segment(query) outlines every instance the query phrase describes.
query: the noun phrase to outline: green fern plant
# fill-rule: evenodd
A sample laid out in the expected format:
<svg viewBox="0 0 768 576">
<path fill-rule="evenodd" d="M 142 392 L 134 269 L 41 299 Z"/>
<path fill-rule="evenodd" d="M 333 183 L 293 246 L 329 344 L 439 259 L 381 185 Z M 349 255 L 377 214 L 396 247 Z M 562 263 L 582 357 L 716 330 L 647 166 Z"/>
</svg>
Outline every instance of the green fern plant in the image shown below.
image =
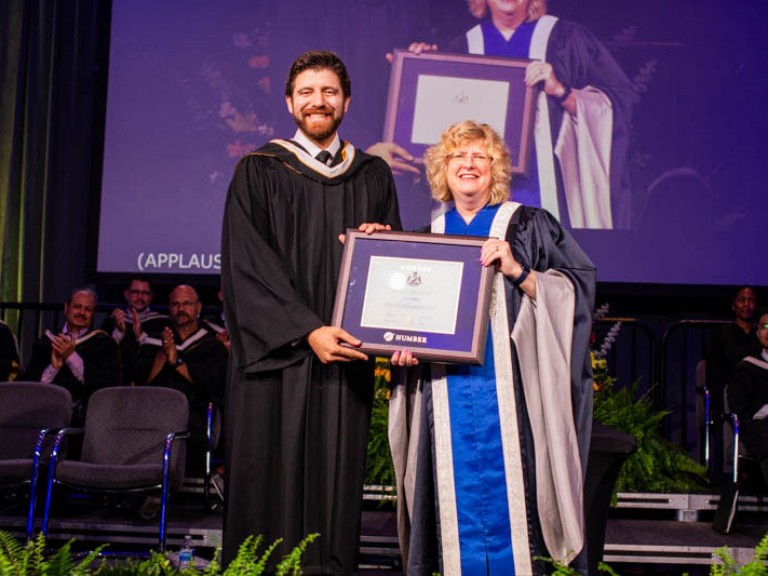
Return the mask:
<svg viewBox="0 0 768 576">
<path fill-rule="evenodd" d="M 308 545 L 314 541 L 320 534 L 314 533 L 309 535 L 298 544 L 277 566 L 276 576 L 299 576 L 301 573 L 301 561 Z"/>
<path fill-rule="evenodd" d="M 0 532 L 0 574 L 9 574 L 26 573 L 26 567 L 29 563 L 30 552 L 25 553 L 20 543 L 7 532 Z M 24 570 L 19 572 L 16 570 Z"/>
<path fill-rule="evenodd" d="M 277 546 L 281 543 L 281 539 L 276 541 L 262 553 L 258 553 L 263 540 L 263 536 L 250 536 L 240 545 L 237 556 L 230 564 L 226 572 L 235 575 L 259 574 L 263 573 L 269 557 Z"/>
<path fill-rule="evenodd" d="M 41 535 L 23 545 L 8 532 L 0 531 L 0 575 L 9 576 L 199 576 L 259 576 L 265 572 L 269 558 L 281 541 L 277 541 L 262 552 L 258 551 L 264 538 L 252 536 L 245 540 L 238 549 L 238 555 L 223 572 L 219 562 L 219 550 L 203 572 L 193 567 L 178 571 L 166 556 L 157 552 L 152 552 L 150 557 L 145 559 L 133 559 L 108 562 L 100 555 L 106 545 L 99 546 L 78 561 L 72 551 L 73 539 L 51 554 L 47 551 L 45 538 Z M 301 565 L 306 548 L 320 535 L 314 533 L 307 536 L 277 564 L 275 575 L 280 576 L 300 576 Z"/>
<path fill-rule="evenodd" d="M 0 531 L 0 574 L 12 576 L 85 576 L 97 573 L 99 566 L 93 567 L 104 546 L 100 546 L 79 561 L 75 560 L 71 549 L 73 541 L 67 542 L 52 554 L 46 554 L 46 542 L 44 536 L 40 535 L 34 540 L 30 540 L 24 545 L 18 542 L 10 533 Z"/>
<path fill-rule="evenodd" d="M 97 572 L 98 576 L 135 576 L 139 575 L 154 576 L 174 576 L 178 574 L 188 575 L 200 573 L 192 569 L 188 570 L 178 571 L 167 557 L 162 554 L 153 551 L 148 559 L 127 559 L 103 564 Z"/>
<path fill-rule="evenodd" d="M 538 556 L 534 558 L 539 561 L 542 561 L 552 566 L 552 571 L 548 573 L 551 576 L 581 576 L 581 573 L 573 568 L 562 563 L 550 557 L 540 557 Z M 603 562 L 598 562 L 598 572 L 610 576 L 619 576 L 619 574 L 609 565 Z"/>
<path fill-rule="evenodd" d="M 768 576 L 768 534 L 765 534 L 755 549 L 753 559 L 743 566 L 739 565 L 725 546 L 716 550 L 715 554 L 721 562 L 710 565 L 709 576 Z M 551 576 L 579 576 L 579 572 L 551 558 L 536 557 L 552 566 Z M 610 565 L 600 561 L 598 568 L 600 573 L 610 576 L 619 576 L 619 572 L 615 571 Z M 684 572 L 682 576 L 687 576 L 688 572 Z"/>
<path fill-rule="evenodd" d="M 637 383 L 617 389 L 615 378 L 609 375 L 606 356 L 617 339 L 622 323 L 618 321 L 611 326 L 601 343 L 594 329 L 591 340 L 591 361 L 593 372 L 594 406 L 593 416 L 595 421 L 634 436 L 637 443 L 637 451 L 627 459 L 622 467 L 614 489 L 614 499 L 617 492 L 691 492 L 703 490 L 708 483 L 705 467 L 694 460 L 681 448 L 664 438 L 661 432 L 662 421 L 671 413 L 665 410 L 657 411 L 653 409 L 649 391 L 639 395 Z M 608 312 L 609 305 L 605 304 L 596 309 L 594 316 L 595 321 L 603 319 Z"/>
<path fill-rule="evenodd" d="M 395 486 L 395 478 L 388 439 L 388 423 L 390 367 L 388 359 L 376 358 L 374 398 L 369 429 L 369 436 L 367 448 L 365 479 L 365 484 L 370 485 Z"/>
<path fill-rule="evenodd" d="M 723 547 L 716 550 L 715 553 L 720 559 L 723 564 L 713 564 L 710 569 L 709 576 L 751 576 L 768 575 L 768 568 L 765 563 L 768 559 L 768 534 L 766 534 L 756 546 L 753 558 L 751 561 L 743 566 L 739 566 L 729 552 L 727 547 Z"/>
<path fill-rule="evenodd" d="M 663 420 L 669 415 L 669 411 L 657 411 L 653 409 L 649 393 L 638 394 L 637 385 L 616 389 L 615 380 L 600 372 L 599 366 L 595 371 L 594 420 L 603 424 L 634 436 L 637 442 L 637 451 L 628 458 L 621 469 L 615 488 L 615 492 L 693 492 L 705 489 L 707 484 L 706 469 L 692 458 L 683 450 L 662 436 L 661 427 Z"/>
</svg>

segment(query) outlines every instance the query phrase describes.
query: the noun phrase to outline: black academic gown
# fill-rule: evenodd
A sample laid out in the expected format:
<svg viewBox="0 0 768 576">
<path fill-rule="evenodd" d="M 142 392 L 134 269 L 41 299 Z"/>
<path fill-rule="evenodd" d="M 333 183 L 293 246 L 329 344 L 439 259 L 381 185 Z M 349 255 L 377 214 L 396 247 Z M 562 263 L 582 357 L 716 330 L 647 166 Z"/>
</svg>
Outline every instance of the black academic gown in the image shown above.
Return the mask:
<svg viewBox="0 0 768 576">
<path fill-rule="evenodd" d="M 140 385 L 145 384 L 149 376 L 157 351 L 161 346 L 162 333 L 165 327 L 174 327 L 170 316 L 149 311 L 141 320 L 142 331 L 148 336 L 144 343 L 138 342 L 133 331 L 133 319 L 126 316 L 126 331 L 119 343 L 119 347 L 123 369 L 123 383 L 129 385 Z M 103 325 L 106 332 L 112 335 L 115 327 L 114 321 L 110 318 Z"/>
<path fill-rule="evenodd" d="M 705 346 L 706 382 L 710 392 L 711 408 L 714 413 L 722 413 L 724 406 L 724 392 L 735 368 L 741 360 L 748 356 L 759 356 L 761 349 L 760 344 L 753 329 L 746 333 L 736 322 L 719 327 L 714 333 Z"/>
<path fill-rule="evenodd" d="M 118 347 L 112 338 L 103 330 L 92 330 L 77 338 L 75 350 L 83 360 L 84 370 L 84 382 L 80 382 L 73 374 L 65 362 L 54 378 L 53 383 L 67 388 L 71 393 L 74 403 L 74 418 L 77 425 L 83 424 L 81 420 L 85 413 L 87 402 L 93 392 L 102 388 L 120 385 L 121 376 Z M 32 381 L 39 380 L 46 368 L 50 365 L 52 348 L 51 343 L 47 336 L 43 335 L 35 344 L 25 378 Z"/>
<path fill-rule="evenodd" d="M 338 235 L 367 221 L 401 227 L 392 173 L 382 159 L 345 148 L 341 165 L 327 170 L 292 145 L 271 143 L 240 161 L 230 186 L 224 220 L 222 252 L 222 286 L 231 341 L 227 405 L 227 505 L 224 536 L 224 563 L 232 561 L 241 542 L 249 535 L 263 535 L 267 545 L 282 537 L 283 545 L 272 555 L 278 559 L 309 533 L 320 533 L 319 539 L 308 548 L 303 566 L 305 574 L 350 574 L 354 570 L 358 542 L 367 435 L 373 391 L 373 362 L 320 364 L 305 340 L 306 334 L 331 322 L 342 250 Z"/>
<path fill-rule="evenodd" d="M 637 98 L 637 93 L 633 85 L 606 47 L 585 27 L 577 23 L 562 20 L 558 20 L 551 32 L 547 45 L 547 62 L 552 65 L 555 75 L 565 85 L 579 90 L 590 86 L 603 92 L 611 101 L 613 119 L 612 126 L 612 140 L 610 160 L 610 181 L 613 228 L 630 228 L 631 212 L 629 173 L 627 164 L 632 122 L 632 110 Z M 554 98 L 550 98 L 549 113 L 553 146 L 556 141 L 562 125 L 565 111 Z M 447 44 L 446 49 L 453 52 L 467 53 L 469 49 L 466 35 L 461 35 Z M 562 190 L 562 185 L 558 174 L 559 202 L 561 209 L 561 222 L 569 227 Z"/>
<path fill-rule="evenodd" d="M 548 212 L 537 208 L 521 207 L 510 220 L 505 239 L 512 247 L 516 259 L 539 273 L 553 269 L 567 276 L 574 287 L 575 299 L 571 353 L 571 405 L 582 472 L 586 476 L 592 423 L 593 391 L 589 343 L 595 294 L 595 268 L 589 258 L 572 238 Z M 418 402 L 422 405 L 418 431 L 413 423 L 395 423 L 396 427 L 407 431 L 408 440 L 403 450 L 416 450 L 417 460 L 409 460 L 409 454 L 394 452 L 393 459 L 402 462 L 403 472 L 415 477 L 415 490 L 409 519 L 403 518 L 404 510 L 400 509 L 400 537 L 409 575 L 428 576 L 441 570 L 441 532 L 436 487 L 434 421 L 431 385 L 431 365 L 423 362 L 418 371 L 410 371 L 407 394 L 410 403 Z M 535 558 L 550 556 L 544 545 L 541 522 L 537 510 L 537 477 L 534 440 L 527 410 L 523 382 L 517 360 L 518 351 L 513 344 L 514 387 L 523 473 L 525 501 L 517 509 L 517 514 L 527 514 L 530 553 L 536 573 L 544 573 L 546 566 Z M 504 291 L 508 315 L 508 334 L 512 333 L 523 302 L 523 292 L 505 278 Z M 586 569 L 586 552 L 571 565 L 577 570 Z M 394 427 L 390 413 L 390 435 Z M 413 414 L 405 413 L 405 419 L 411 418 Z"/>
<path fill-rule="evenodd" d="M 17 341 L 9 326 L 0 320 L 0 382 L 7 381 L 15 379 L 19 372 L 20 364 Z"/>
<path fill-rule="evenodd" d="M 747 451 L 753 457 L 759 461 L 768 460 L 768 418 L 753 419 L 756 413 L 768 403 L 768 363 L 759 352 L 745 358 L 737 364 L 733 371 L 726 391 L 730 410 L 739 416 L 742 438 Z"/>
<path fill-rule="evenodd" d="M 225 378 L 228 354 L 225 346 L 216 338 L 215 334 L 204 328 L 200 329 L 183 341 L 174 333 L 178 354 L 186 366 L 191 378 L 192 382 L 181 376 L 176 368 L 166 363 L 158 375 L 148 384 L 176 389 L 184 393 L 189 401 L 189 426 L 190 438 L 187 445 L 186 467 L 187 473 L 200 473 L 204 467 L 204 457 L 207 446 L 206 432 L 208 403 L 212 402 L 217 406 L 222 406 L 224 401 Z M 142 346 L 146 352 L 151 349 L 158 351 L 160 347 L 150 346 Z"/>
</svg>

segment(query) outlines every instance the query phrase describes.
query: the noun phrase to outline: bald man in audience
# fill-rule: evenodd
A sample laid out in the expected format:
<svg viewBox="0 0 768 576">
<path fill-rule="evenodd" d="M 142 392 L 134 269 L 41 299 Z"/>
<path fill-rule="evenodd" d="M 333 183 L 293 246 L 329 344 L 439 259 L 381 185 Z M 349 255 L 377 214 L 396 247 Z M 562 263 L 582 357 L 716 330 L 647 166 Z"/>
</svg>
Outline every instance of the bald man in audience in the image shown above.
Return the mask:
<svg viewBox="0 0 768 576">
<path fill-rule="evenodd" d="M 195 289 L 188 285 L 179 285 L 170 293 L 169 304 L 172 327 L 165 327 L 158 342 L 146 342 L 142 346 L 155 345 L 154 361 L 147 381 L 148 385 L 170 387 L 181 391 L 189 398 L 190 410 L 189 430 L 191 434 L 187 452 L 187 470 L 193 473 L 202 471 L 207 443 L 206 437 L 207 405 L 213 401 L 219 408 L 223 405 L 224 383 L 228 353 L 224 344 L 217 339 L 215 332 L 208 330 L 200 321 L 202 305 Z"/>
</svg>

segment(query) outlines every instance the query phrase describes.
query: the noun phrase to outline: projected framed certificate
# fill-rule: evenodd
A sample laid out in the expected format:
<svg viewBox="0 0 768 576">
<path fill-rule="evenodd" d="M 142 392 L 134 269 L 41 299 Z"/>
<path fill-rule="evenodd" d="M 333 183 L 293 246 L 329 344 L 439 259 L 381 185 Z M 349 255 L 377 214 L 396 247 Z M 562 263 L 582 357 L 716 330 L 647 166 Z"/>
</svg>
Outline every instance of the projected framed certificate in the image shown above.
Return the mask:
<svg viewBox="0 0 768 576">
<path fill-rule="evenodd" d="M 393 56 L 384 134 L 384 141 L 396 143 L 406 148 L 414 157 L 421 158 L 428 147 L 437 143 L 444 129 L 453 124 L 465 120 L 473 120 L 489 124 L 503 137 L 509 147 L 513 173 L 527 173 L 530 162 L 535 99 L 535 91 L 524 84 L 525 69 L 531 60 L 475 55 L 429 52 L 418 54 L 396 49 Z"/>
<path fill-rule="evenodd" d="M 370 235 L 354 230 L 348 230 L 345 244 L 332 322 L 363 341 L 362 350 L 368 353 L 389 357 L 395 350 L 410 349 L 418 358 L 441 362 L 482 363 L 487 335 L 489 301 L 495 267 L 484 267 L 480 262 L 481 247 L 487 238 L 396 232 L 378 232 Z"/>
</svg>

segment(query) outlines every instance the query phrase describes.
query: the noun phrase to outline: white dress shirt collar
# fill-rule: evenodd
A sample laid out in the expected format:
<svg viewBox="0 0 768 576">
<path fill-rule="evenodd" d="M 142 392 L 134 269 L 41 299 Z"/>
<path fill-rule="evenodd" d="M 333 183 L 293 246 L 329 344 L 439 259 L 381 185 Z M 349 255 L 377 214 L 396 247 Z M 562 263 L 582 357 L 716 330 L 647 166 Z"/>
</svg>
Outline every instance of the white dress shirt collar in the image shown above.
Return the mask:
<svg viewBox="0 0 768 576">
<path fill-rule="evenodd" d="M 311 157 L 315 158 L 319 152 L 324 149 L 312 142 L 299 128 L 293 138 L 294 141 L 302 146 L 308 152 Z M 341 141 L 337 133 L 336 133 L 333 140 L 329 146 L 325 148 L 334 158 L 341 147 Z"/>
<path fill-rule="evenodd" d="M 81 337 L 85 335 L 89 331 L 90 327 L 83 328 L 83 329 L 75 333 L 72 332 L 69 327 L 68 322 L 65 323 L 62 330 L 64 334 L 74 335 L 76 339 Z"/>
</svg>

